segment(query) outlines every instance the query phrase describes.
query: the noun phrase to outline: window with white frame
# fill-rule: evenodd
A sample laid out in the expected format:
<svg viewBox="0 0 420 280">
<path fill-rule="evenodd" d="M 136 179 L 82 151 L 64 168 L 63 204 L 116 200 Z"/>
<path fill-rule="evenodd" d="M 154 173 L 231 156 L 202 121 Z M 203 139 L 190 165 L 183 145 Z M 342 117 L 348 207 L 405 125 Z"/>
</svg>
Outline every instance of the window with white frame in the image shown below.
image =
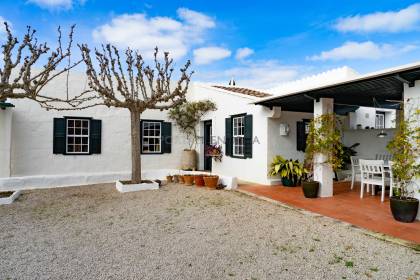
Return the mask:
<svg viewBox="0 0 420 280">
<path fill-rule="evenodd" d="M 66 138 L 66 154 L 89 154 L 89 138 L 90 120 L 86 119 L 68 118 L 66 125 L 67 129 Z"/>
<path fill-rule="evenodd" d="M 244 156 L 244 134 L 245 130 L 244 121 L 244 116 L 240 116 L 238 117 L 233 117 L 233 155 L 236 156 Z"/>
<path fill-rule="evenodd" d="M 384 129 L 385 127 L 385 113 L 383 112 L 376 112 L 375 124 L 375 128 L 378 129 Z"/>
<path fill-rule="evenodd" d="M 145 153 L 161 153 L 161 122 L 157 121 L 142 121 L 142 152 Z"/>
</svg>

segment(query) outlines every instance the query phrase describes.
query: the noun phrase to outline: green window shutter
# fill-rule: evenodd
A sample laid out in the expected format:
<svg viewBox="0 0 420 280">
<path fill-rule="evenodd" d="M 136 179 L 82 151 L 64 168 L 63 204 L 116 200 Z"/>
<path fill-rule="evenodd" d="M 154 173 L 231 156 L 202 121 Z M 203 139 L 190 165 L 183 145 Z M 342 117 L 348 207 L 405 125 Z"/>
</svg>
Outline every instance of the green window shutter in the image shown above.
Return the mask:
<svg viewBox="0 0 420 280">
<path fill-rule="evenodd" d="M 101 120 L 97 120 L 93 119 L 91 120 L 90 121 L 90 154 L 100 154 L 101 152 Z"/>
<path fill-rule="evenodd" d="M 252 158 L 253 135 L 253 119 L 252 115 L 246 115 L 244 118 L 245 126 L 244 124 L 245 129 L 244 136 L 244 154 L 245 158 Z"/>
<path fill-rule="evenodd" d="M 226 156 L 232 156 L 233 152 L 233 144 L 232 140 L 233 136 L 232 127 L 232 118 L 226 118 L 225 121 L 225 152 Z"/>
<path fill-rule="evenodd" d="M 63 118 L 54 118 L 53 123 L 53 153 L 56 154 L 65 154 L 66 150 L 66 120 Z"/>
<path fill-rule="evenodd" d="M 172 126 L 170 122 L 162 122 L 161 138 L 162 146 L 162 152 L 165 153 L 171 153 L 171 149 L 172 133 Z"/>
</svg>

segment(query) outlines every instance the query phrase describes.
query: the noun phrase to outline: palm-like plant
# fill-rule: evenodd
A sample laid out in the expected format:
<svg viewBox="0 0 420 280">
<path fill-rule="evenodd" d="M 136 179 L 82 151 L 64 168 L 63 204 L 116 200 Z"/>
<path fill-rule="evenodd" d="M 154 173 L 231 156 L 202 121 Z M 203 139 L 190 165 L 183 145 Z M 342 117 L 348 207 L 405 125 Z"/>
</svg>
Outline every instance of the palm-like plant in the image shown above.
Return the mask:
<svg viewBox="0 0 420 280">
<path fill-rule="evenodd" d="M 271 176 L 275 176 L 279 175 L 282 179 L 286 179 L 291 180 L 294 186 L 302 176 L 307 173 L 307 172 L 302 163 L 301 164 L 298 160 L 294 160 L 290 159 L 288 160 L 279 155 L 277 155 L 273 160 L 270 166 L 269 175 Z"/>
</svg>

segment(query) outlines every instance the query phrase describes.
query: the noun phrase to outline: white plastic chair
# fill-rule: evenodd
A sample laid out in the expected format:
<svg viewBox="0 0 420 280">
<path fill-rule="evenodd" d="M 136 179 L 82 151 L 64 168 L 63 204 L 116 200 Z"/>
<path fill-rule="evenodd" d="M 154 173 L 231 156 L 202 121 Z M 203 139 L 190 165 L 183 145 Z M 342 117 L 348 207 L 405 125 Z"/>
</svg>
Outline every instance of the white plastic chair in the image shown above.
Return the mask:
<svg viewBox="0 0 420 280">
<path fill-rule="evenodd" d="M 392 160 L 392 155 L 386 154 L 376 154 L 375 159 L 377 160 L 381 160 L 388 161 Z"/>
<path fill-rule="evenodd" d="M 372 195 L 374 195 L 375 190 L 374 186 L 381 186 L 381 202 L 383 202 L 385 197 L 385 189 L 386 181 L 384 165 L 384 160 L 364 160 L 360 159 L 359 161 L 361 173 L 361 190 L 360 197 L 363 198 L 364 192 L 364 185 L 372 185 Z"/>
<path fill-rule="evenodd" d="M 360 158 L 356 156 L 352 156 L 350 157 L 351 163 L 352 174 L 351 179 L 351 189 L 353 189 L 355 180 L 357 174 L 360 174 L 359 160 Z"/>
</svg>

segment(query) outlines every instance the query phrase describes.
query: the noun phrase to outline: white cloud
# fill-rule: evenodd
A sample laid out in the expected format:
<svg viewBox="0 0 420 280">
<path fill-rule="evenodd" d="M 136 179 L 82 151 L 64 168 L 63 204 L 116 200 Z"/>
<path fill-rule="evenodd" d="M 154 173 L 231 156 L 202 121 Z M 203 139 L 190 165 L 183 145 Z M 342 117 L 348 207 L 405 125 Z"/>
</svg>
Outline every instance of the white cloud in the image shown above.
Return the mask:
<svg viewBox="0 0 420 280">
<path fill-rule="evenodd" d="M 41 8 L 52 9 L 71 9 L 73 4 L 73 0 L 28 0 L 28 3 L 31 3 L 40 6 Z"/>
<path fill-rule="evenodd" d="M 187 23 L 193 26 L 205 29 L 207 28 L 211 28 L 215 27 L 215 23 L 213 19 L 210 17 L 202 13 L 198 12 L 185 8 L 179 8 L 177 11 L 179 17 L 185 21 Z"/>
<path fill-rule="evenodd" d="M 211 71 L 198 71 L 195 78 L 197 81 L 215 84 L 227 85 L 232 76 L 234 78 L 238 87 L 247 87 L 257 89 L 269 89 L 283 82 L 292 80 L 297 78 L 300 73 L 300 68 L 297 66 L 282 65 L 278 60 L 260 60 L 256 61 L 246 61 L 240 66 L 223 70 Z"/>
<path fill-rule="evenodd" d="M 204 48 L 199 48 L 194 50 L 193 52 L 194 58 L 194 62 L 197 64 L 208 64 L 213 62 L 219 60 L 229 57 L 231 55 L 231 51 L 227 49 L 219 47 L 202 47 Z"/>
<path fill-rule="evenodd" d="M 343 32 L 399 32 L 413 29 L 418 26 L 420 19 L 420 4 L 414 4 L 398 11 L 379 12 L 363 15 L 357 15 L 339 19 L 335 25 L 336 29 Z"/>
<path fill-rule="evenodd" d="M 196 44 L 204 42 L 205 32 L 209 29 L 215 27 L 215 23 L 213 19 L 201 13 L 184 8 L 179 8 L 177 12 L 179 20 L 168 17 L 149 17 L 145 14 L 124 14 L 113 18 L 111 22 L 98 27 L 93 32 L 93 36 L 97 42 L 102 42 L 111 43 L 119 47 L 129 47 L 139 50 L 145 58 L 151 58 L 155 47 L 158 46 L 161 51 L 169 51 L 172 58 L 177 59 L 182 57 Z"/>
<path fill-rule="evenodd" d="M 247 47 L 243 47 L 245 48 L 241 48 L 237 49 L 235 57 L 237 60 L 241 60 L 246 58 L 254 53 L 254 50 Z"/>
<path fill-rule="evenodd" d="M 321 52 L 319 55 L 315 55 L 308 58 L 310 60 L 335 60 L 356 59 L 360 59 L 373 60 L 387 57 L 391 57 L 399 54 L 404 53 L 411 51 L 417 47 L 413 45 L 407 45 L 400 47 L 394 45 L 388 44 L 377 44 L 371 41 L 359 42 L 354 42 L 350 41 L 345 43 L 341 46 L 330 50 Z"/>
</svg>

